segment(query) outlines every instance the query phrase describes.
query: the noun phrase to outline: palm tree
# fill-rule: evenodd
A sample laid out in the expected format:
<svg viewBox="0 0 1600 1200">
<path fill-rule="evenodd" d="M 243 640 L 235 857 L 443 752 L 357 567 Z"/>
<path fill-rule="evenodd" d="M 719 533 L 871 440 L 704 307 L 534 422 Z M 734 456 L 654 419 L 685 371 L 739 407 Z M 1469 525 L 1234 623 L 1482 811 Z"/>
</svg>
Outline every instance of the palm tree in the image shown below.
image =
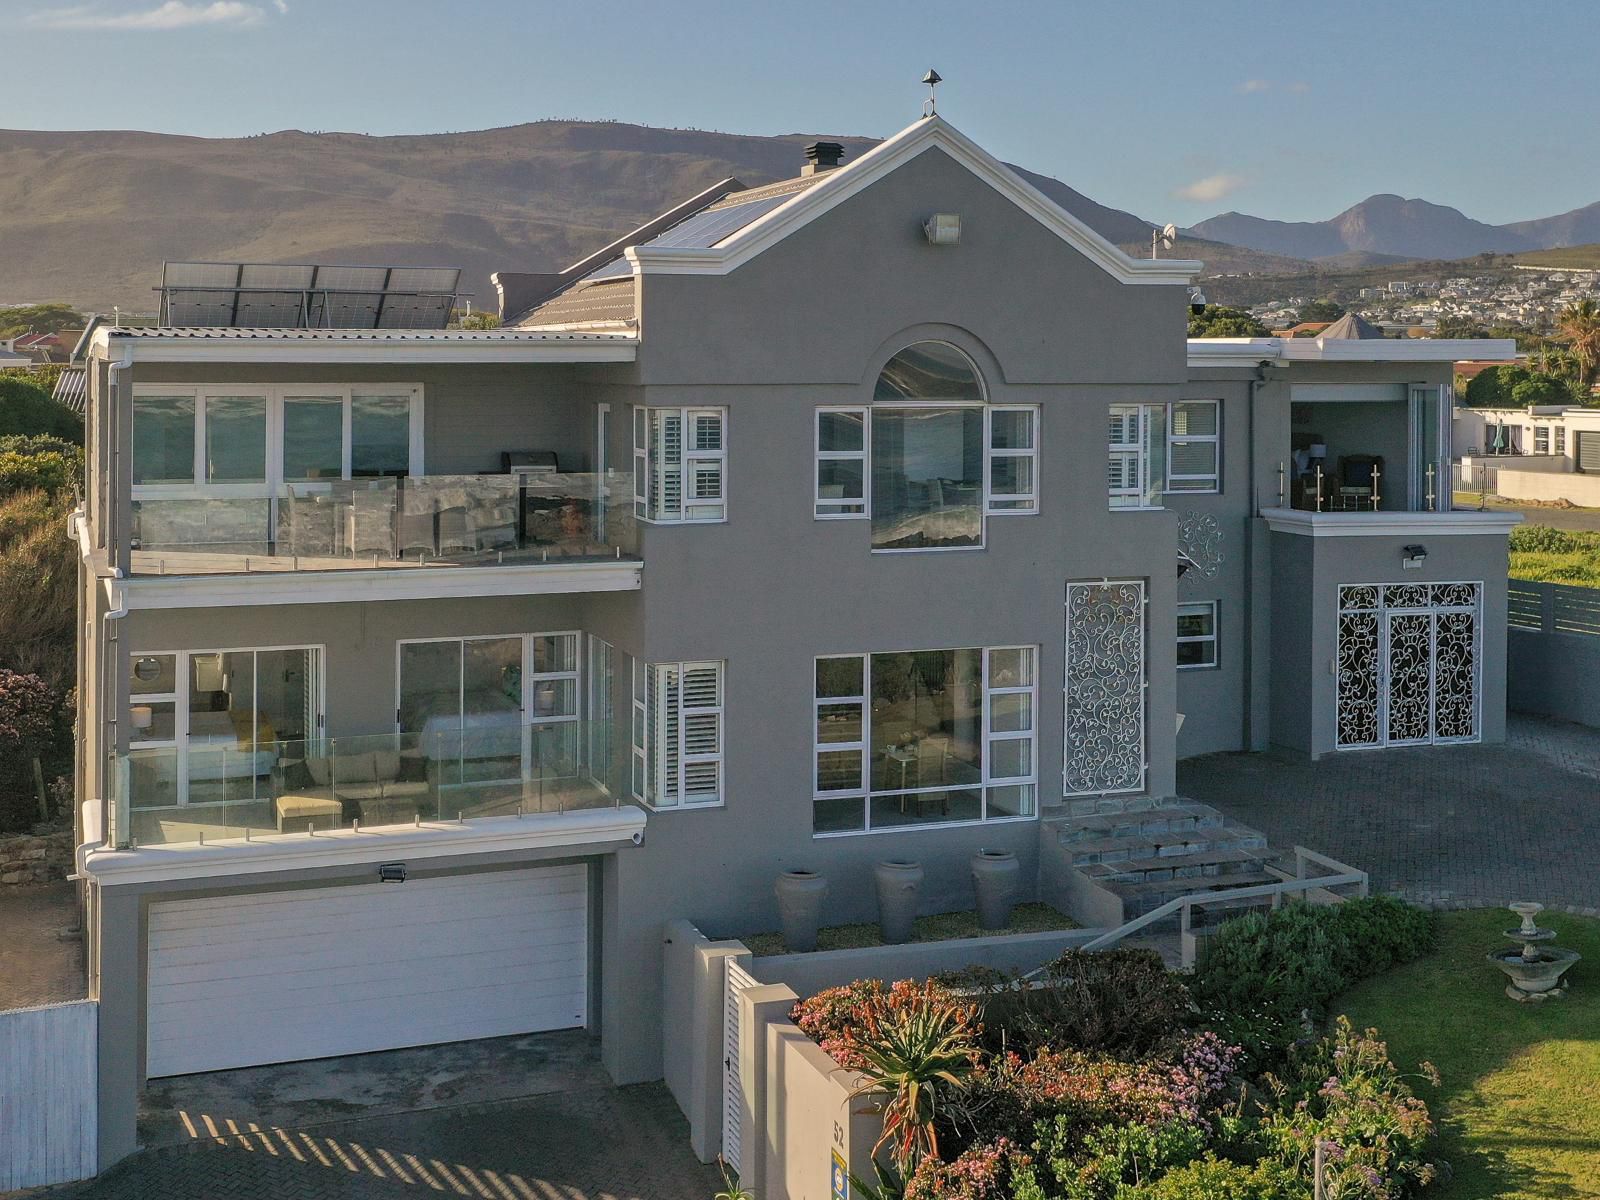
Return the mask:
<svg viewBox="0 0 1600 1200">
<path fill-rule="evenodd" d="M 1571 305 L 1560 314 L 1557 324 L 1558 332 L 1569 342 L 1571 352 L 1579 363 L 1582 383 L 1592 383 L 1600 366 L 1600 306 L 1592 299 L 1584 299 Z"/>
</svg>

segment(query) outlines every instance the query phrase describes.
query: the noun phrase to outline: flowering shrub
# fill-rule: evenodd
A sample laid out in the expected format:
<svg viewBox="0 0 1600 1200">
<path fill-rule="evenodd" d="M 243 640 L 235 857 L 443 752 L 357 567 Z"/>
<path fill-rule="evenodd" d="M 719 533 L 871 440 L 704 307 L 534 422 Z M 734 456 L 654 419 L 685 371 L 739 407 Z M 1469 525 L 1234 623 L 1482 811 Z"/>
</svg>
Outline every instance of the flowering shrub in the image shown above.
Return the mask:
<svg viewBox="0 0 1600 1200">
<path fill-rule="evenodd" d="M 1031 1160 L 1007 1139 L 1002 1139 L 970 1148 L 948 1163 L 933 1157 L 925 1158 L 906 1182 L 902 1200 L 1007 1200 L 1013 1194 L 1009 1185 L 1013 1168 L 1026 1167 Z"/>
<path fill-rule="evenodd" d="M 859 1024 L 860 1014 L 869 998 L 881 995 L 885 988 L 881 980 L 867 979 L 824 990 L 796 1004 L 791 1011 L 791 1020 L 841 1066 L 850 1069 L 859 1069 L 865 1064 L 851 1044 L 851 1035 Z"/>
<path fill-rule="evenodd" d="M 1310 1048 L 1292 1053 L 1285 1080 L 1272 1079 L 1277 1101 L 1262 1120 L 1261 1139 L 1271 1155 L 1285 1167 L 1309 1179 L 1318 1142 L 1323 1143 L 1326 1160 L 1325 1174 L 1331 1196 L 1388 1200 L 1413 1195 L 1437 1177 L 1437 1167 L 1425 1156 L 1434 1127 L 1425 1104 L 1415 1096 L 1374 1029 L 1358 1033 L 1343 1015 L 1336 1020 L 1333 1033 Z M 1422 1076 L 1437 1084 L 1437 1072 L 1427 1063 L 1422 1064 Z"/>
<path fill-rule="evenodd" d="M 1273 1163 L 1260 1163 L 1246 1166 L 1220 1159 L 1209 1153 L 1202 1158 L 1167 1172 L 1158 1179 L 1142 1183 L 1119 1193 L 1118 1200 L 1303 1200 L 1310 1193 L 1305 1185 Z"/>
</svg>

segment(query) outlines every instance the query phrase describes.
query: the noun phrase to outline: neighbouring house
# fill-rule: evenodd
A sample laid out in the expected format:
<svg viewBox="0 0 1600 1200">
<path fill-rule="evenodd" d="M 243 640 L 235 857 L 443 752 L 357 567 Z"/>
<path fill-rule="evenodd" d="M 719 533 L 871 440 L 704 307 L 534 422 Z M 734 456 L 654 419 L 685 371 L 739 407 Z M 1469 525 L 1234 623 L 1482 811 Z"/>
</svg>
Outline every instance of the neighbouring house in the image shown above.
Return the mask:
<svg viewBox="0 0 1600 1200">
<path fill-rule="evenodd" d="M 1564 502 L 1585 507 L 1600 507 L 1600 409 L 1566 404 L 1505 409 L 1457 407 L 1451 435 L 1461 488 L 1470 491 L 1481 490 L 1510 499 Z"/>
<path fill-rule="evenodd" d="M 1516 515 L 1449 511 L 1451 374 L 1458 355 L 1510 356 L 1510 344 L 1331 338 L 1184 340 L 1194 262 L 1130 259 L 939 117 L 928 117 L 848 164 L 818 142 L 797 178 L 751 189 L 725 180 L 563 272 L 500 275 L 502 329 L 450 332 L 455 270 L 169 263 L 156 327 L 95 327 L 87 348 L 89 484 L 81 516 L 80 835 L 93 994 L 99 1005 L 99 1150 L 106 1165 L 134 1149 L 138 1091 L 152 1077 L 565 1027 L 592 1027 L 618 1083 L 662 1076 L 662 926 L 675 918 L 730 935 L 776 928 L 775 876 L 800 866 L 827 874 L 830 921 L 870 918 L 876 861 L 919 859 L 929 911 L 970 906 L 969 858 L 979 846 L 1015 850 L 1033 890 L 1044 836 L 1070 800 L 1172 795 L 1180 756 L 1279 745 L 1304 753 L 1503 739 L 1507 536 Z"/>
<path fill-rule="evenodd" d="M 34 364 L 34 359 L 29 355 L 17 351 L 14 347 L 15 339 L 0 339 L 0 368 L 31 368 Z"/>
</svg>

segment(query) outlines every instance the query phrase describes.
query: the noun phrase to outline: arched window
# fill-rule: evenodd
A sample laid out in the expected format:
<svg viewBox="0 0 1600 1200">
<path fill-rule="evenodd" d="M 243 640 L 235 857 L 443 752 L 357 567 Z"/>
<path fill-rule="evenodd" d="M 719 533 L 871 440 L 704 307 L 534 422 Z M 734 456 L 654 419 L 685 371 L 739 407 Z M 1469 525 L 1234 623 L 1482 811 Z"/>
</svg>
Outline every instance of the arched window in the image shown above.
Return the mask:
<svg viewBox="0 0 1600 1200">
<path fill-rule="evenodd" d="M 985 398 L 981 379 L 975 366 L 967 355 L 949 343 L 934 341 L 925 341 L 911 344 L 891 358 L 880 374 L 874 392 L 874 403 L 905 401 L 947 401 L 982 404 Z"/>
<path fill-rule="evenodd" d="M 817 518 L 870 518 L 874 551 L 941 549 L 982 546 L 985 516 L 1037 512 L 1036 482 L 1038 410 L 1030 405 L 988 405 L 985 384 L 972 358 L 950 343 L 929 340 L 913 343 L 892 356 L 875 379 L 871 406 L 822 407 L 817 410 Z"/>
</svg>

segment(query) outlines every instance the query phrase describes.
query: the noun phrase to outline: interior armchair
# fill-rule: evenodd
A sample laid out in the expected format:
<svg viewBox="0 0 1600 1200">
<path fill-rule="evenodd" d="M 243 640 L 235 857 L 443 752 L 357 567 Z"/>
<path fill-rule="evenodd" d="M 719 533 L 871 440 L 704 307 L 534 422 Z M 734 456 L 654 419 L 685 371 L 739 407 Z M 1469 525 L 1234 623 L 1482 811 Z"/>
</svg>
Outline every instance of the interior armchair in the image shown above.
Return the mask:
<svg viewBox="0 0 1600 1200">
<path fill-rule="evenodd" d="M 1346 510 L 1366 508 L 1376 511 L 1381 502 L 1381 488 L 1384 475 L 1384 460 L 1382 456 L 1366 454 L 1349 454 L 1340 456 L 1338 476 L 1337 507 Z"/>
</svg>

